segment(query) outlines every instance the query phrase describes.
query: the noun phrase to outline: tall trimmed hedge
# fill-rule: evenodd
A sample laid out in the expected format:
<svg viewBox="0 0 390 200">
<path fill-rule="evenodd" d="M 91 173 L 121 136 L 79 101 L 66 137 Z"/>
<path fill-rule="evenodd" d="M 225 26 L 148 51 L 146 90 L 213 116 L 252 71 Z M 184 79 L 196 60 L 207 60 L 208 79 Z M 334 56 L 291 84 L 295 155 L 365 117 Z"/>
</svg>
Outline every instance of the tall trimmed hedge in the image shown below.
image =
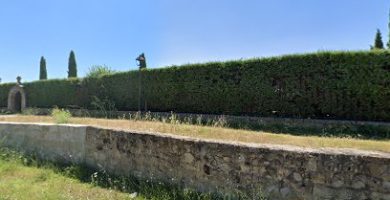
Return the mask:
<svg viewBox="0 0 390 200">
<path fill-rule="evenodd" d="M 271 116 L 371 120 L 390 121 L 390 51 L 366 51 L 364 52 L 323 52 L 308 54 L 223 62 L 218 62 L 169 67 L 142 71 L 147 105 L 150 111 L 170 111 L 192 113 L 230 114 L 237 115 Z M 38 107 L 44 107 L 76 105 L 82 107 L 91 107 L 91 102 L 94 96 L 114 102 L 117 110 L 138 110 L 138 83 L 139 71 L 130 71 L 96 78 L 65 80 L 54 80 L 40 81 L 24 84 L 28 95 L 27 106 Z M 0 105 L 5 104 L 1 95 Z M 2 90 L 5 85 L 0 85 L 0 96 Z"/>
<path fill-rule="evenodd" d="M 74 78 L 69 79 L 57 79 L 38 81 L 23 84 L 26 94 L 27 106 L 32 107 L 51 107 L 55 106 L 62 107 L 66 107 L 72 105 L 82 106 L 81 105 L 84 95 L 80 92 L 81 84 L 80 79 Z"/>
<path fill-rule="evenodd" d="M 10 83 L 6 83 L 4 84 L 0 84 L 0 107 L 4 107 L 5 108 L 7 107 L 8 95 L 8 94 L 10 90 L 14 85 L 15 84 Z"/>
</svg>

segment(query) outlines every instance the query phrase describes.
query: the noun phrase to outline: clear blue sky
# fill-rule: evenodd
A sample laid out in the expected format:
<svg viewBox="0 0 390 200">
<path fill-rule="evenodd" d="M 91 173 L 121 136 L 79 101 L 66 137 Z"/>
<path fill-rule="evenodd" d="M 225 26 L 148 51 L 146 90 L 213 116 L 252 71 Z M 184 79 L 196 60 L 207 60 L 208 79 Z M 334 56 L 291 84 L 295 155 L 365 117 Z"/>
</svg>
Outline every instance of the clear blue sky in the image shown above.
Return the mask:
<svg viewBox="0 0 390 200">
<path fill-rule="evenodd" d="M 355 50 L 368 49 L 373 42 L 376 28 L 380 28 L 386 43 L 388 36 L 388 17 L 390 5 L 390 0 L 184 0 L 72 0 L 62 1 L 36 0 L 32 1 L 13 0 L 11 1 L 2 1 L 0 7 L 0 76 L 4 82 L 14 81 L 17 75 L 21 75 L 24 81 L 38 80 L 39 74 L 39 60 L 42 55 L 46 58 L 49 78 L 65 78 L 67 74 L 67 63 L 70 50 L 75 50 L 78 67 L 79 76 L 83 76 L 91 65 L 105 64 L 116 70 L 125 70 L 136 69 L 135 57 L 143 51 L 147 55 L 148 67 L 154 68 L 188 63 L 237 59 L 295 53 L 311 52 L 319 50 Z"/>
</svg>

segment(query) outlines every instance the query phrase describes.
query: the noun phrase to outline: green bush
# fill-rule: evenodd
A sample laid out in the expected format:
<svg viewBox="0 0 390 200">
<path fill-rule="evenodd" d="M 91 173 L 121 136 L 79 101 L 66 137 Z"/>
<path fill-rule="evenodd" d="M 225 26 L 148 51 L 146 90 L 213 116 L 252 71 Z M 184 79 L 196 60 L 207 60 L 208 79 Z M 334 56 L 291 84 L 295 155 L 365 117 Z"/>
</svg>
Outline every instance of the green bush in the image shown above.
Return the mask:
<svg viewBox="0 0 390 200">
<path fill-rule="evenodd" d="M 103 76 L 110 75 L 116 73 L 116 71 L 111 69 L 111 68 L 105 65 L 96 65 L 91 67 L 90 66 L 89 70 L 86 75 L 87 78 L 98 78 Z"/>
<path fill-rule="evenodd" d="M 51 115 L 55 122 L 58 124 L 68 123 L 72 115 L 71 114 L 68 110 L 55 108 L 51 111 Z"/>
<path fill-rule="evenodd" d="M 0 84 L 0 107 L 7 107 L 8 95 L 8 94 L 10 90 L 15 84 L 9 83 L 5 83 L 7 84 Z"/>
<path fill-rule="evenodd" d="M 23 84 L 26 92 L 26 99 L 28 107 L 51 108 L 56 106 L 61 107 L 79 106 L 83 101 L 82 97 L 84 96 L 83 92 L 81 89 L 81 84 L 80 80 L 75 78 L 69 79 L 57 79 L 37 81 Z"/>
<path fill-rule="evenodd" d="M 361 120 L 369 120 L 390 121 L 390 115 L 390 55 L 390 51 L 362 51 L 360 52 L 322 52 L 307 54 L 233 61 L 196 64 L 138 71 L 122 72 L 96 78 L 39 81 L 25 84 L 27 96 L 27 103 L 29 107 L 51 107 L 55 105 L 60 107 L 75 106 L 91 108 L 94 97 L 113 102 L 118 110 L 138 110 L 139 76 L 142 72 L 142 82 L 146 103 L 150 111 L 172 111 L 177 112 L 282 117 L 319 118 Z M 3 83 L 0 87 L 0 105 L 4 105 L 3 91 L 9 91 Z"/>
</svg>

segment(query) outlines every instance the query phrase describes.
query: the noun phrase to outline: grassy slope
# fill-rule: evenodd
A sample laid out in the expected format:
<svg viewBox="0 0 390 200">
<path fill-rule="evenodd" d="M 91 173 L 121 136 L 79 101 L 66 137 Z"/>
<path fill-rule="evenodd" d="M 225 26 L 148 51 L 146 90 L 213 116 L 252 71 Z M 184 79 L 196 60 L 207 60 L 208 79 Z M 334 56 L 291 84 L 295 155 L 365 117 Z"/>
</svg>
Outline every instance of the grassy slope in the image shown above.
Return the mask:
<svg viewBox="0 0 390 200">
<path fill-rule="evenodd" d="M 293 145 L 297 146 L 319 148 L 327 147 L 342 148 L 351 148 L 363 150 L 370 150 L 375 151 L 390 152 L 390 140 L 384 140 L 379 141 L 375 140 L 368 140 L 347 138 L 329 137 L 303 136 L 294 136 L 286 134 L 277 134 L 255 131 L 251 131 L 232 129 L 220 127 L 212 127 L 192 125 L 187 124 L 167 123 L 148 121 L 124 120 L 113 120 L 89 118 L 71 118 L 69 123 L 83 124 L 120 129 L 127 129 L 145 131 L 152 131 L 164 133 L 170 133 L 178 135 L 188 136 L 198 138 L 213 139 L 231 141 L 272 144 Z M 29 122 L 46 122 L 53 123 L 53 119 L 48 116 L 24 116 L 0 116 L 0 121 Z"/>
<path fill-rule="evenodd" d="M 24 166 L 23 164 L 14 160 L 5 161 L 0 159 L 0 199 L 27 199 L 31 200 L 52 199 L 54 200 L 61 199 L 67 200 L 72 199 L 131 199 L 129 194 L 123 193 L 116 191 L 102 188 L 85 183 L 81 183 L 79 180 L 70 178 L 54 172 L 53 169 L 47 168 L 40 168 Z"/>
<path fill-rule="evenodd" d="M 122 177 L 111 176 L 103 172 L 97 172 L 84 166 L 76 166 L 78 165 L 69 166 L 59 165 L 54 163 L 42 162 L 33 158 L 8 149 L 0 147 L 0 200 L 16 199 L 21 200 L 36 200 L 49 199 L 58 200 L 85 199 L 112 200 L 117 199 L 124 200 L 128 199 L 143 200 L 145 199 L 158 200 L 181 199 L 186 200 L 219 200 L 224 198 L 220 195 L 208 193 L 200 193 L 173 185 L 146 179 L 142 180 L 134 177 Z"/>
</svg>

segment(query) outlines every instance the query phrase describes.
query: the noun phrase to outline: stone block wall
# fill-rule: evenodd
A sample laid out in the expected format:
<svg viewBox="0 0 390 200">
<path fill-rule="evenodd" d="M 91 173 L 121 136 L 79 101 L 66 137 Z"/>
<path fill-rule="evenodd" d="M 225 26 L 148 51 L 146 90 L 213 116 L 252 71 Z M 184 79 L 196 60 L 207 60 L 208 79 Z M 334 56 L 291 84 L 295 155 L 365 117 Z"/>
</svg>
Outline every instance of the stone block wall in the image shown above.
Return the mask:
<svg viewBox="0 0 390 200">
<path fill-rule="evenodd" d="M 46 145 L 47 148 L 35 147 L 39 151 L 48 151 L 41 155 L 50 155 L 52 150 L 57 150 L 49 144 L 44 144 L 53 141 L 58 141 L 47 135 L 62 132 L 71 136 L 60 136 L 63 145 L 52 145 L 64 149 L 63 153 L 75 154 L 72 149 L 79 151 L 77 162 L 98 169 L 102 169 L 117 175 L 133 175 L 143 178 L 176 183 L 184 187 L 189 187 L 201 191 L 216 191 L 234 195 L 243 193 L 252 199 L 262 194 L 272 199 L 390 199 L 390 153 L 383 153 L 352 150 L 323 149 L 319 150 L 286 146 L 233 143 L 196 139 L 172 135 L 142 132 L 105 129 L 93 127 L 60 125 L 20 125 L 26 128 L 15 128 L 15 124 L 0 123 L 0 136 L 11 127 L 14 135 L 8 144 L 11 146 L 16 144 L 29 150 L 34 150 L 33 146 Z M 34 135 L 43 139 L 26 140 L 27 137 L 31 138 Z M 49 158 L 56 159 L 56 155 Z"/>
<path fill-rule="evenodd" d="M 143 177 L 153 177 L 159 180 L 171 181 L 203 191 L 217 191 L 235 194 L 244 193 L 252 197 L 261 194 L 265 194 L 273 199 L 390 199 L 390 154 L 372 154 L 361 151 L 352 152 L 322 151 L 289 147 L 222 143 L 215 141 L 195 140 L 190 138 L 135 132 L 119 131 L 104 129 L 88 128 L 86 138 L 87 142 L 86 149 L 86 162 L 91 166 L 101 166 L 110 172 L 118 174 L 133 174 Z"/>
</svg>

